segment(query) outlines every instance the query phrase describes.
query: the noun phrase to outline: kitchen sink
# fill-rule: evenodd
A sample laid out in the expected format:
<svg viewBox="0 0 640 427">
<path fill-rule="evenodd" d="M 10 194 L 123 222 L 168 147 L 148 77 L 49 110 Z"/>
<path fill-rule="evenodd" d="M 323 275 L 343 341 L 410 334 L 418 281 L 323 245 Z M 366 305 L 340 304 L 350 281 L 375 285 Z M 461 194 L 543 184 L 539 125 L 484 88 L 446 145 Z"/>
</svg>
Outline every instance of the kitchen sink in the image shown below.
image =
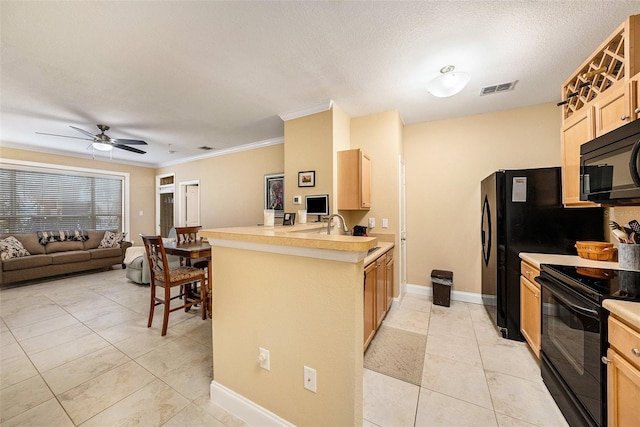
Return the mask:
<svg viewBox="0 0 640 427">
<path fill-rule="evenodd" d="M 376 247 L 369 249 L 367 255 L 370 255 L 382 247 L 376 246 L 378 247 Z"/>
</svg>

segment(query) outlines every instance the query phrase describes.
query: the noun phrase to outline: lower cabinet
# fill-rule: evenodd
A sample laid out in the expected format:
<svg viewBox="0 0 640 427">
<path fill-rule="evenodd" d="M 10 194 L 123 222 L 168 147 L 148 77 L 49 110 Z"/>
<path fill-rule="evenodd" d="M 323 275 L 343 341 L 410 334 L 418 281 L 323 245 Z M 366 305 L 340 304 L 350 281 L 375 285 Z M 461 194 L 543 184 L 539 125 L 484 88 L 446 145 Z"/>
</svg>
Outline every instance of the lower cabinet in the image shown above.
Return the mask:
<svg viewBox="0 0 640 427">
<path fill-rule="evenodd" d="M 520 290 L 520 323 L 521 331 L 525 339 L 538 359 L 540 358 L 541 320 L 541 305 L 540 300 L 541 290 L 540 285 L 534 280 L 540 273 L 537 268 L 522 260 L 521 265 Z"/>
<path fill-rule="evenodd" d="M 376 328 L 375 303 L 375 290 L 376 286 L 375 267 L 375 263 L 371 264 L 365 268 L 364 293 L 364 349 L 366 349 L 374 335 Z"/>
<path fill-rule="evenodd" d="M 619 321 L 614 317 L 609 317 L 608 326 L 609 341 L 610 347 L 607 352 L 607 408 L 608 426 L 615 427 L 637 426 L 640 418 L 640 332 Z"/>
<path fill-rule="evenodd" d="M 364 275 L 364 305 L 363 309 L 364 315 L 364 351 L 367 348 L 379 326 L 380 326 L 391 305 L 393 294 L 393 265 L 392 248 L 386 253 L 381 255 L 376 260 L 365 266 Z"/>
</svg>

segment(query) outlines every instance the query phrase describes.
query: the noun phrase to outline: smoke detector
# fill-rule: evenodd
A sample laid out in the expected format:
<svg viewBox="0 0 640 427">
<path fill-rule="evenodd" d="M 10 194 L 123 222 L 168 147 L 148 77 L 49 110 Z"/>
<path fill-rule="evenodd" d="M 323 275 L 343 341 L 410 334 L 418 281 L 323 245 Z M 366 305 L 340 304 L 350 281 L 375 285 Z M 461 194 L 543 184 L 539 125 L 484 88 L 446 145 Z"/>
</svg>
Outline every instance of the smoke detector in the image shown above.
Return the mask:
<svg viewBox="0 0 640 427">
<path fill-rule="evenodd" d="M 481 88 L 480 95 L 482 96 L 497 93 L 513 90 L 518 80 L 489 86 Z"/>
</svg>

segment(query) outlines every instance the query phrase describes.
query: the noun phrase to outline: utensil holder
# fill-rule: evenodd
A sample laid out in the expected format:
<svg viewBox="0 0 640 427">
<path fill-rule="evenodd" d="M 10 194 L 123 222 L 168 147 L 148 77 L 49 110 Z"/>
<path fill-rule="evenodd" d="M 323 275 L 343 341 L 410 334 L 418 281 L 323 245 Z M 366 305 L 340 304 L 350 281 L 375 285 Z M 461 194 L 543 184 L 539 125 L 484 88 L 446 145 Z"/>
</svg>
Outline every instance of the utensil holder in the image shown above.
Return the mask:
<svg viewBox="0 0 640 427">
<path fill-rule="evenodd" d="M 620 269 L 640 271 L 640 244 L 631 244 L 619 243 L 618 250 L 619 267 Z"/>
</svg>

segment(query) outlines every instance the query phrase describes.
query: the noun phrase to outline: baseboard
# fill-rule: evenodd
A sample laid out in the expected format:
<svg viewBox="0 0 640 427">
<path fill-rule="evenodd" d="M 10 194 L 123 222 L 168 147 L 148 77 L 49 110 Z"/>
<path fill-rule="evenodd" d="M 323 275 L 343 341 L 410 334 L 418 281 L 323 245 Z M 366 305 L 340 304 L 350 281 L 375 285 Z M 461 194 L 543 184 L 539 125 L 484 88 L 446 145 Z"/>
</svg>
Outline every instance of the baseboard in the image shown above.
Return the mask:
<svg viewBox="0 0 640 427">
<path fill-rule="evenodd" d="M 481 294 L 459 291 L 452 290 L 451 295 L 451 300 L 458 301 L 480 304 L 483 304 L 483 302 Z M 414 294 L 426 296 L 431 297 L 433 296 L 433 288 L 428 286 L 415 285 L 411 284 L 406 284 L 407 294 Z"/>
<path fill-rule="evenodd" d="M 212 381 L 210 387 L 210 401 L 215 404 L 221 407 L 230 413 L 239 418 L 249 425 L 253 426 L 282 427 L 293 427 L 294 425 L 288 422 L 277 415 L 258 405 L 254 402 L 216 382 Z"/>
</svg>

